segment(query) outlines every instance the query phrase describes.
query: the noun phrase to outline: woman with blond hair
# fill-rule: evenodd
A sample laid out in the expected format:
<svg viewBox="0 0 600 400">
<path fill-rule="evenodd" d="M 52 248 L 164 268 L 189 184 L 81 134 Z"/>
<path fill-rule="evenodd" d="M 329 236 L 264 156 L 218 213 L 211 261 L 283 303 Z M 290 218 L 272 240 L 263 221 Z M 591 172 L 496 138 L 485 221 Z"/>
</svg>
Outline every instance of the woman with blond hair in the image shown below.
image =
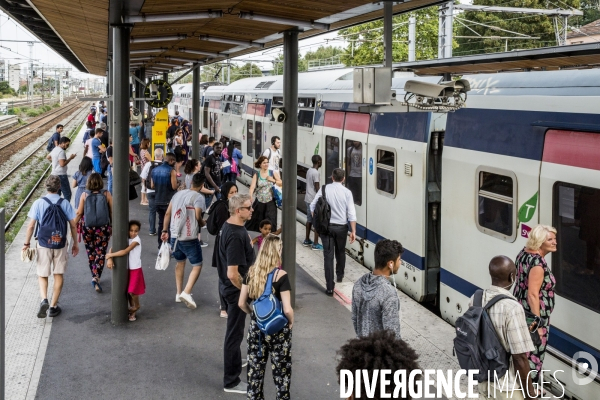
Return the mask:
<svg viewBox="0 0 600 400">
<path fill-rule="evenodd" d="M 238 304 L 243 311 L 252 316 L 247 338 L 248 352 L 248 378 L 247 399 L 264 399 L 263 387 L 266 364 L 270 354 L 271 358 L 273 379 L 277 390 L 277 400 L 290 399 L 291 370 L 292 366 L 291 353 L 292 328 L 294 319 L 290 293 L 291 288 L 286 271 L 280 270 L 282 242 L 279 237 L 272 235 L 265 238 L 254 263 L 243 280 L 241 291 Z M 288 320 L 288 324 L 280 331 L 272 335 L 265 335 L 259 328 L 251 308 L 247 303 L 248 299 L 256 300 L 264 293 L 268 275 L 274 271 L 272 289 L 274 294 L 282 303 L 284 313 Z"/>
<path fill-rule="evenodd" d="M 515 279 L 514 296 L 522 305 L 526 312 L 540 318 L 537 328 L 540 339 L 535 345 L 535 350 L 527 355 L 532 372 L 532 379 L 534 383 L 540 380 L 542 367 L 548 339 L 550 320 L 550 316 L 554 307 L 556 281 L 545 260 L 546 254 L 557 251 L 557 242 L 556 237 L 557 231 L 554 227 L 543 225 L 537 225 L 530 233 L 525 247 L 518 255 L 515 261 L 517 268 L 517 275 Z M 528 324 L 532 329 L 531 322 L 528 317 Z"/>
</svg>

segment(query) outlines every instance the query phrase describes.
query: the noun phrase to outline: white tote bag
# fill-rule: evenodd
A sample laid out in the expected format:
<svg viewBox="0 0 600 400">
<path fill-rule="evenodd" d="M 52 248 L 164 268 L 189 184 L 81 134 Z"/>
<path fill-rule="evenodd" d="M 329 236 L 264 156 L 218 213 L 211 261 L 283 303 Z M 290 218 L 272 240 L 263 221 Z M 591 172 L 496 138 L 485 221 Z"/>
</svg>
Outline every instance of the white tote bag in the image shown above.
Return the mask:
<svg viewBox="0 0 600 400">
<path fill-rule="evenodd" d="M 159 250 L 156 262 L 155 269 L 158 270 L 165 270 L 168 268 L 170 260 L 171 252 L 170 246 L 168 242 L 163 242 Z"/>
</svg>

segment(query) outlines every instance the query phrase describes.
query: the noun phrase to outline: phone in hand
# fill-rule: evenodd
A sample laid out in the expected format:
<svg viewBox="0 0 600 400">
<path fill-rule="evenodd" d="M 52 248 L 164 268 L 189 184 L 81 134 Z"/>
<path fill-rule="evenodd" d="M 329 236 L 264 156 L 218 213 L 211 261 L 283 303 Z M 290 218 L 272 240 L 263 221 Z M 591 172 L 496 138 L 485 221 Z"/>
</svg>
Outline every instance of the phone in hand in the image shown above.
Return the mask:
<svg viewBox="0 0 600 400">
<path fill-rule="evenodd" d="M 538 328 L 541 322 L 541 317 L 536 315 L 531 323 L 528 328 L 530 332 L 535 332 Z"/>
</svg>

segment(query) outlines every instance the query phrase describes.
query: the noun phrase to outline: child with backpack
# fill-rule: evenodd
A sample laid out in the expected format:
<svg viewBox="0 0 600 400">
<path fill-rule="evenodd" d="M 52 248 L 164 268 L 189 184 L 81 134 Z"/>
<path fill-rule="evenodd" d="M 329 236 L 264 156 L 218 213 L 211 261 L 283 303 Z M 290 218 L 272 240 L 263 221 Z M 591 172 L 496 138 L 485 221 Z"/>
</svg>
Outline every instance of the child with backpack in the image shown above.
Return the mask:
<svg viewBox="0 0 600 400">
<path fill-rule="evenodd" d="M 119 257 L 128 255 L 128 271 L 129 281 L 127 290 L 129 303 L 129 321 L 136 321 L 136 312 L 140 309 L 139 296 L 145 294 L 145 282 L 141 262 L 141 241 L 139 237 L 139 232 L 142 224 L 136 220 L 131 220 L 129 223 L 129 243 L 128 248 L 112 253 L 112 247 L 106 255 L 107 265 L 108 269 L 112 269 L 114 265 L 113 257 Z"/>
<path fill-rule="evenodd" d="M 243 280 L 238 305 L 244 312 L 251 315 L 251 321 L 247 337 L 248 353 L 248 382 L 247 391 L 249 399 L 264 399 L 263 388 L 265 369 L 270 354 L 271 357 L 273 381 L 277 389 L 278 399 L 290 399 L 291 371 L 292 367 L 291 352 L 292 327 L 294 320 L 294 313 L 291 306 L 290 285 L 288 276 L 286 272 L 277 268 L 281 263 L 281 255 L 282 243 L 280 238 L 270 234 L 264 240 L 255 262 L 250 268 L 247 275 Z M 261 314 L 269 308 L 275 308 L 274 312 L 268 312 L 269 317 L 261 318 Z M 248 305 L 248 299 L 254 300 L 252 307 Z"/>
<path fill-rule="evenodd" d="M 105 263 L 105 256 L 107 251 L 110 238 L 112 232 L 111 225 L 112 196 L 108 191 L 103 188 L 104 184 L 100 174 L 94 172 L 89 177 L 86 186 L 86 190 L 81 196 L 77 211 L 76 222 L 83 221 L 83 236 L 84 242 L 88 256 L 89 266 L 92 275 L 92 279 L 91 283 L 97 292 L 102 292 L 102 288 L 100 285 L 100 280 Z"/>
</svg>

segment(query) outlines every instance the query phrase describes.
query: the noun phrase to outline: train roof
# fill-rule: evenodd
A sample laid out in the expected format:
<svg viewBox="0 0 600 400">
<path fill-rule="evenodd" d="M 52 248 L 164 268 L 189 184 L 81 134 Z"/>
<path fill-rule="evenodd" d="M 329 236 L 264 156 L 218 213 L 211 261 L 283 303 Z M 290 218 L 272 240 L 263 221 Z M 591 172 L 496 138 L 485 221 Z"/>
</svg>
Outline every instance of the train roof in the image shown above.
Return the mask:
<svg viewBox="0 0 600 400">
<path fill-rule="evenodd" d="M 538 71 L 486 74 L 466 75 L 462 78 L 470 82 L 471 89 L 469 95 L 538 95 L 553 96 L 600 96 L 600 69 L 583 70 Z"/>
</svg>

